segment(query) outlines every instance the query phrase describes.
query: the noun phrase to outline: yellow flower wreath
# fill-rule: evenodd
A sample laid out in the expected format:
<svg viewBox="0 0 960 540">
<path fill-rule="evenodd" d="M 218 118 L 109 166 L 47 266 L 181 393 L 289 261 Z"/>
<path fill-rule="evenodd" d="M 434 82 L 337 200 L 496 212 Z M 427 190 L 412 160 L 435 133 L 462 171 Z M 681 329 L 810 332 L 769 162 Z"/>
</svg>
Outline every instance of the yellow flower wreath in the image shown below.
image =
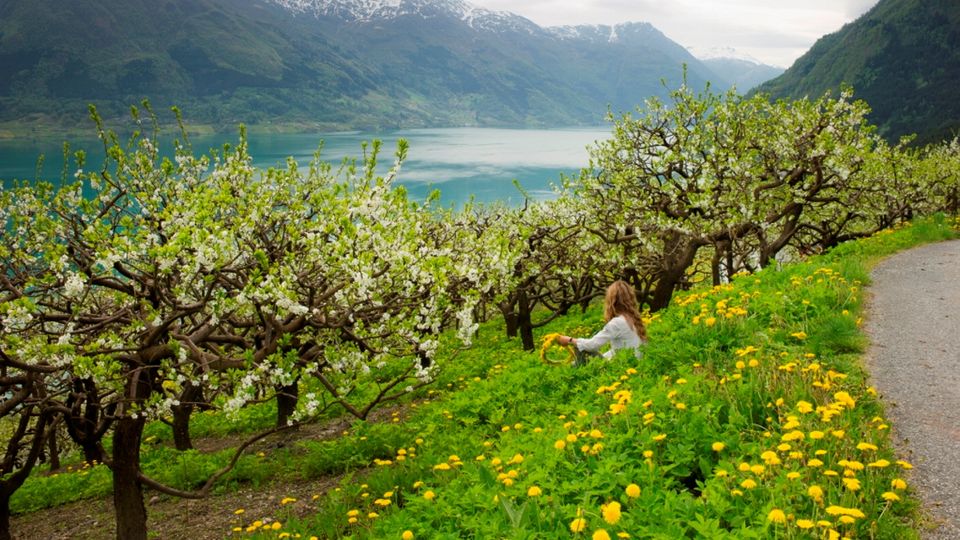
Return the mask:
<svg viewBox="0 0 960 540">
<path fill-rule="evenodd" d="M 564 345 L 557 343 L 558 338 L 563 334 L 555 333 L 551 333 L 544 336 L 540 351 L 540 359 L 545 363 L 553 365 L 558 365 L 566 363 L 572 363 L 575 358 L 575 353 L 572 346 L 568 344 Z M 558 359 L 555 355 L 551 355 L 551 349 L 565 349 L 567 353 L 566 358 Z"/>
</svg>

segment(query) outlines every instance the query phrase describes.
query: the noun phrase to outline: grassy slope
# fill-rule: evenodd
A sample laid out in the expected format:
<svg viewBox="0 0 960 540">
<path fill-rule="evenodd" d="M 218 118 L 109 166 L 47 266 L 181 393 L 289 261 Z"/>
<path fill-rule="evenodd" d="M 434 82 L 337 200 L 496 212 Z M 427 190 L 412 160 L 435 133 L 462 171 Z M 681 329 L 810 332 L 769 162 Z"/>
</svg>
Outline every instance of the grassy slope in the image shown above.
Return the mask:
<svg viewBox="0 0 960 540">
<path fill-rule="evenodd" d="M 640 362 L 626 356 L 580 368 L 546 366 L 502 337 L 497 323 L 484 327 L 477 347 L 458 356 L 430 395 L 407 409 L 404 422 L 358 423 L 342 438 L 301 444 L 264 456 L 247 456 L 222 490 L 279 479 L 292 482 L 343 471 L 363 470 L 362 477 L 344 480 L 340 488 L 319 499 L 315 518 L 287 520 L 282 506 L 271 516 L 239 516 L 235 535 L 276 538 L 286 532 L 303 536 L 391 538 L 408 529 L 420 538 L 469 536 L 523 538 L 564 536 L 580 512 L 588 534 L 603 527 L 611 535 L 629 531 L 635 537 L 768 537 L 776 531 L 788 537 L 807 537 L 804 520 L 825 520 L 838 530 L 883 538 L 915 537 L 911 523 L 915 501 L 890 485 L 905 465 L 896 465 L 880 405 L 866 383 L 859 356 L 865 341 L 857 326 L 870 261 L 909 246 L 949 236 L 945 222 L 927 222 L 845 246 L 808 262 L 737 279 L 732 285 L 683 294 L 650 324 L 651 344 Z M 14 508 L 22 512 L 82 496 L 105 495 L 110 477 L 100 465 L 84 472 L 32 478 L 14 498 Z M 227 455 L 178 454 L 158 444 L 146 450 L 147 469 L 170 483 L 190 487 Z M 597 326 L 600 314 L 594 310 L 561 319 L 545 330 L 582 334 Z M 216 435 L 225 429 L 221 420 L 203 416 L 194 433 Z M 614 500 L 622 504 L 622 517 L 615 521 L 608 507 L 606 522 L 600 506 Z M 269 421 L 269 411 L 262 411 L 240 426 L 248 430 Z M 857 509 L 865 514 L 844 525 L 836 508 Z M 631 498 L 624 489 L 633 482 L 641 488 L 639 498 Z M 163 428 L 155 427 L 153 445 L 169 437 Z M 820 503 L 808 493 L 814 484 L 824 491 Z M 787 523 L 771 521 L 776 509 L 784 512 Z M 264 531 L 263 521 L 281 525 Z M 542 493 L 529 497 L 532 486 Z"/>
<path fill-rule="evenodd" d="M 955 136 L 960 123 L 960 114 L 953 90 L 960 79 L 960 10 L 955 2 L 936 0 L 884 0 L 859 19 L 835 33 L 823 37 L 783 75 L 760 86 L 758 91 L 770 93 L 774 98 L 818 97 L 830 88 L 835 94 L 843 84 L 852 85 L 858 98 L 866 100 L 872 108 L 871 120 L 886 137 L 895 140 L 901 136 L 917 132 L 921 143 L 933 142 Z"/>
</svg>

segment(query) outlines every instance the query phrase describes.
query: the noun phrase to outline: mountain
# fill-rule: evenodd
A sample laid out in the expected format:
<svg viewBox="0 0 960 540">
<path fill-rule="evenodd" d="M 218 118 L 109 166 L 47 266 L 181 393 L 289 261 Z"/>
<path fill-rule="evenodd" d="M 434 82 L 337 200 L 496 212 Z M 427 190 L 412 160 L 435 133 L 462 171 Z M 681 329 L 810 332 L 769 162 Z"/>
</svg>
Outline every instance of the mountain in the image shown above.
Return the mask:
<svg viewBox="0 0 960 540">
<path fill-rule="evenodd" d="M 893 141 L 906 134 L 917 133 L 919 143 L 932 142 L 956 135 L 960 130 L 960 101 L 956 97 L 956 89 L 960 83 L 960 3 L 955 0 L 881 0 L 874 8 L 837 32 L 823 37 L 783 75 L 760 86 L 758 90 L 774 97 L 818 97 L 828 90 L 835 92 L 845 83 L 853 86 L 856 98 L 864 99 L 872 108 L 871 121 L 879 126 L 881 134 Z"/>
<path fill-rule="evenodd" d="M 482 125 L 543 126 L 599 123 L 609 106 L 614 111 L 631 110 L 649 96 L 666 94 L 661 79 L 674 87 L 680 84 L 686 63 L 688 84 L 699 86 L 716 76 L 685 50 L 648 24 L 543 28 L 518 15 L 479 8 L 458 0 L 70 0 L 0 0 L 0 123 L 21 130 L 43 125 L 87 126 L 86 103 L 95 103 L 105 117 L 119 117 L 146 96 L 158 111 L 177 103 L 190 123 L 232 128 L 239 122 L 310 129 Z"/>
<path fill-rule="evenodd" d="M 728 47 L 718 47 L 703 49 L 688 47 L 688 51 L 716 75 L 717 81 L 728 86 L 734 86 L 739 92 L 746 92 L 764 82 L 779 76 L 784 72 L 783 68 L 767 65 L 749 55 Z"/>
</svg>

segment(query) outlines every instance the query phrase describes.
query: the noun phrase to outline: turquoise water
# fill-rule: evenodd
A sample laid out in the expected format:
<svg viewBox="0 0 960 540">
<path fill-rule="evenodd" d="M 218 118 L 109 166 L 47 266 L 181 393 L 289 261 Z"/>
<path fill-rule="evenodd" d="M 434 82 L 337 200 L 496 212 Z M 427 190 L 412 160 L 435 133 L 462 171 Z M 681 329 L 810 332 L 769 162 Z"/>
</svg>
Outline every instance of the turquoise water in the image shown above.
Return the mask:
<svg viewBox="0 0 960 540">
<path fill-rule="evenodd" d="M 406 186 L 412 197 L 422 199 L 435 189 L 440 189 L 442 203 L 461 203 L 472 197 L 481 202 L 502 201 L 512 204 L 522 204 L 523 197 L 514 184 L 515 179 L 532 198 L 550 198 L 550 186 L 559 182 L 561 174 L 575 174 L 589 163 L 587 147 L 610 136 L 609 128 L 557 129 L 534 130 L 479 128 L 443 128 L 406 130 L 383 132 L 353 132 L 306 134 L 254 135 L 249 136 L 249 148 L 255 167 L 283 167 L 287 157 L 291 156 L 305 166 L 323 140 L 322 159 L 337 164 L 345 157 L 361 157 L 361 142 L 378 139 L 384 142 L 379 160 L 385 172 L 393 162 L 397 139 L 404 138 L 409 142 L 408 158 L 403 165 L 397 180 Z M 62 141 L 13 141 L 0 141 L 0 177 L 8 187 L 14 179 L 26 180 L 41 179 L 54 181 L 60 178 L 63 170 Z M 99 168 L 103 161 L 103 151 L 98 141 L 71 141 L 71 146 L 83 148 L 88 152 L 87 170 Z M 237 138 L 221 135 L 194 138 L 192 142 L 195 153 L 205 153 Z M 161 139 L 161 151 L 169 153 L 171 144 Z M 38 172 L 37 159 L 41 153 L 46 157 Z"/>
</svg>

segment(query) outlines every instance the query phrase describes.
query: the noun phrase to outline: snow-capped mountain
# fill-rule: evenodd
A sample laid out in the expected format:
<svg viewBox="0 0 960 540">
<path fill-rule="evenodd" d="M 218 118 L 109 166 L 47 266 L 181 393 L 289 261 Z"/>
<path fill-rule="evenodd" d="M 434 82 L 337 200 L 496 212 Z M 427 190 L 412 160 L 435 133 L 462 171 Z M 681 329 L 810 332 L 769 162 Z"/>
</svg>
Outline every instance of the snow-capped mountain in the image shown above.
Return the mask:
<svg viewBox="0 0 960 540">
<path fill-rule="evenodd" d="M 765 64 L 749 54 L 731 47 L 686 47 L 689 52 L 718 76 L 715 82 L 722 81 L 731 86 L 735 86 L 741 92 L 745 92 L 754 87 L 783 73 L 784 69 L 782 68 Z"/>
<path fill-rule="evenodd" d="M 661 96 L 683 81 L 700 88 L 716 76 L 683 48 L 646 23 L 544 29 L 522 16 L 475 6 L 464 0 L 141 0 L 124 0 L 116 10 L 100 0 L 0 0 L 0 121 L 29 117 L 51 110 L 62 111 L 77 126 L 87 121 L 87 103 L 95 102 L 102 113 L 122 118 L 131 104 L 148 97 L 158 111 L 178 104 L 190 121 L 232 128 L 237 124 L 288 124 L 299 129 L 385 128 L 466 125 L 511 126 L 547 126 L 601 123 L 607 111 L 629 111 L 651 96 Z"/>
<path fill-rule="evenodd" d="M 759 65 L 764 63 L 749 54 L 731 47 L 723 46 L 706 47 L 688 46 L 687 49 L 693 56 L 701 60 L 710 60 L 723 59 L 738 60 Z"/>
<path fill-rule="evenodd" d="M 528 19 L 509 12 L 489 10 L 460 0 L 269 0 L 296 14 L 307 14 L 316 17 L 333 17 L 346 21 L 362 23 L 388 20 L 408 16 L 419 16 L 427 19 L 439 17 L 451 17 L 461 20 L 474 29 L 490 31 L 525 31 L 531 33 L 541 31 L 540 27 Z"/>
</svg>

